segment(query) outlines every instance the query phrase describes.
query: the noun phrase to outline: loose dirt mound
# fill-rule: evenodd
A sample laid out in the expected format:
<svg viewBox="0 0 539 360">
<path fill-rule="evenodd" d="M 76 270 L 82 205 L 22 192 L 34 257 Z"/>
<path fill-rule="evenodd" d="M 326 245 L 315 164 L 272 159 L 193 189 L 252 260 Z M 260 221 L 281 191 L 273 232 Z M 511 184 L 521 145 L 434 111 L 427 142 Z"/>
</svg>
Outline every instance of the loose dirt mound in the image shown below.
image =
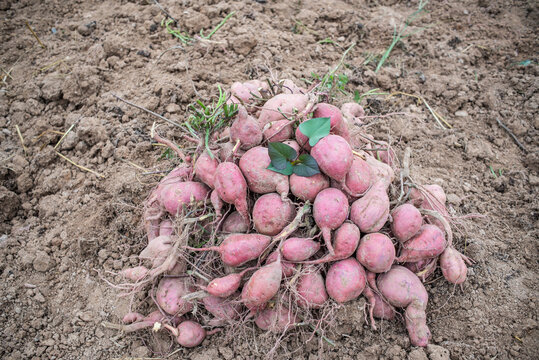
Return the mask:
<svg viewBox="0 0 539 360">
<path fill-rule="evenodd" d="M 538 123 L 537 8 L 530 2 L 447 1 L 429 3 L 427 12 L 410 31 L 428 27 L 397 44 L 383 68 L 376 74 L 373 55 L 381 54 L 390 43 L 394 24 L 398 27 L 417 5 L 388 1 L 373 2 L 323 1 L 312 2 L 260 1 L 214 1 L 160 2 L 179 22 L 181 29 L 192 35 L 215 27 L 230 11 L 237 11 L 210 40 L 183 45 L 160 25 L 164 14 L 152 1 L 114 2 L 0 1 L 2 52 L 0 58 L 2 84 L 0 94 L 0 204 L 1 341 L 0 354 L 3 358 L 109 359 L 116 356 L 158 356 L 172 351 L 158 346 L 170 342 L 145 334 L 127 336 L 101 327 L 101 321 L 117 321 L 131 305 L 100 279 L 97 270 L 117 271 L 137 261 L 129 257 L 140 253 L 146 242 L 140 223 L 142 201 L 160 177 L 154 172 L 171 170 L 178 161 L 162 156 L 163 149 L 152 144 L 148 133 L 155 118 L 116 100 L 113 93 L 181 123 L 188 104 L 198 98 L 207 99 L 217 93 L 217 83 L 227 88 L 235 81 L 274 75 L 298 81 L 325 73 L 340 60 L 344 46 L 357 43 L 345 61 L 346 91 L 362 94 L 372 90 L 420 95 L 453 126 L 447 131 L 439 127 L 424 103 L 405 95 L 364 97 L 362 103 L 373 118 L 371 133 L 392 141 L 400 157 L 405 146 L 413 148 L 412 170 L 420 183 L 436 182 L 446 189 L 451 213 L 457 215 L 480 213 L 487 217 L 467 220 L 456 240 L 466 244 L 465 253 L 477 261 L 461 291 L 444 282 L 438 269 L 434 286 L 426 286 L 430 296 L 428 315 L 434 343 L 425 350 L 411 348 L 404 325 L 381 323 L 381 332 L 373 333 L 364 322 L 363 299 L 340 309 L 337 347 L 325 346 L 320 355 L 317 340 L 304 344 L 305 339 L 284 341 L 281 354 L 295 350 L 294 358 L 427 358 L 532 358 L 539 353 L 537 323 L 537 266 L 539 155 L 537 147 Z M 250 359 L 260 357 L 267 348 L 263 338 L 251 344 L 238 335 L 235 339 L 222 335 L 192 350 L 179 350 L 175 358 L 210 359 Z M 179 141 L 174 127 L 162 122 L 160 132 Z M 504 123 L 526 150 L 520 149 L 498 122 Z M 26 20 L 44 45 L 43 49 L 25 24 Z M 71 125 L 76 124 L 55 150 L 55 145 Z M 404 115 L 377 117 L 396 111 Z M 57 151 L 80 166 L 75 167 Z"/>
</svg>

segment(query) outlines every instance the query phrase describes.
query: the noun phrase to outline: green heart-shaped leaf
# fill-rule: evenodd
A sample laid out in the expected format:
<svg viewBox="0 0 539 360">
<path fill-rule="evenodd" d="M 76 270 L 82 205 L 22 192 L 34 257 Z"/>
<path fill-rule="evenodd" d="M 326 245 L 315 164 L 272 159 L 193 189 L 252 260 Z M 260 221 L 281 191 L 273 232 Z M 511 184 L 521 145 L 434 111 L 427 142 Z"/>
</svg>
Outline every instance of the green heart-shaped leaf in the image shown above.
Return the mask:
<svg viewBox="0 0 539 360">
<path fill-rule="evenodd" d="M 266 168 L 269 170 L 289 176 L 290 175 L 293 173 L 293 167 L 291 163 L 289 162 L 287 162 L 284 169 L 277 169 L 271 162 L 270 165 Z"/>
<path fill-rule="evenodd" d="M 291 147 L 285 144 L 277 142 L 272 142 L 268 144 L 268 152 L 271 160 L 272 166 L 276 169 L 281 170 L 285 169 L 290 162 L 296 159 L 297 155 L 296 151 Z"/>
<path fill-rule="evenodd" d="M 308 120 L 304 122 L 299 125 L 299 129 L 301 133 L 309 138 L 309 145 L 314 146 L 322 138 L 328 135 L 330 131 L 330 117 L 324 117 L 322 118 L 315 118 Z"/>
<path fill-rule="evenodd" d="M 307 154 L 303 154 L 299 156 L 299 157 L 296 163 L 293 167 L 293 173 L 299 176 L 305 177 L 309 177 L 314 175 L 320 173 L 318 165 L 315 159 L 311 156 Z"/>
</svg>

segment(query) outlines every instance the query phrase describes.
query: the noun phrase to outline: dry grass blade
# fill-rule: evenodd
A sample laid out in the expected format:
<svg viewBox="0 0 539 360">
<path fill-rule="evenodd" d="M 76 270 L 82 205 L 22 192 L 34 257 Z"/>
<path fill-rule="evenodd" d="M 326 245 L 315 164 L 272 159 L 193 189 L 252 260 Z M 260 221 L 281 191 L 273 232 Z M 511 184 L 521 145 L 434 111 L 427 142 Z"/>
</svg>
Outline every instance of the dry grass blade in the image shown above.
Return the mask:
<svg viewBox="0 0 539 360">
<path fill-rule="evenodd" d="M 34 31 L 28 22 L 29 21 L 25 21 L 26 26 L 38 42 L 43 49 L 47 48 L 46 47 L 42 42 L 38 36 Z"/>
<path fill-rule="evenodd" d="M 73 161 L 67 157 L 56 151 L 56 152 L 59 156 L 73 165 L 77 167 L 82 170 L 89 172 L 101 178 L 105 178 L 105 176 L 95 171 L 78 164 Z"/>
<path fill-rule="evenodd" d="M 28 151 L 26 147 L 24 142 L 24 138 L 23 138 L 19 128 L 18 125 L 15 125 L 16 130 L 18 135 L 21 142 L 21 144 L 25 153 L 28 153 Z"/>
<path fill-rule="evenodd" d="M 416 95 L 406 93 L 404 92 L 398 91 L 390 94 L 386 99 L 387 100 L 396 95 L 402 95 L 415 98 L 418 102 L 419 104 L 424 103 L 427 108 L 434 118 L 443 129 L 449 129 L 453 127 L 445 120 L 443 116 L 439 114 L 436 110 L 432 109 L 431 107 L 423 97 Z"/>
</svg>

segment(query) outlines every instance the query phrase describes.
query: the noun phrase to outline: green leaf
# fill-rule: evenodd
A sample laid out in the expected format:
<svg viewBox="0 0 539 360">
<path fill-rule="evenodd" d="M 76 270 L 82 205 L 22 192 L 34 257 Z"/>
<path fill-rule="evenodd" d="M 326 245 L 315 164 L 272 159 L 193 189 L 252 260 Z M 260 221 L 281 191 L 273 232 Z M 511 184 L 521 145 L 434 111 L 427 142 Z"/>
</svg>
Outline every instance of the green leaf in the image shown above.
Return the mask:
<svg viewBox="0 0 539 360">
<path fill-rule="evenodd" d="M 293 167 L 293 173 L 299 176 L 305 177 L 309 177 L 314 175 L 320 173 L 318 165 L 315 159 L 311 156 L 307 154 L 303 154 L 299 156 L 298 161 Z"/>
<path fill-rule="evenodd" d="M 315 118 L 308 120 L 304 122 L 299 125 L 300 132 L 309 138 L 309 145 L 314 146 L 322 138 L 328 135 L 330 131 L 330 117 L 324 117 L 322 118 Z"/>
<path fill-rule="evenodd" d="M 275 172 L 283 174 L 288 176 L 292 174 L 293 172 L 293 167 L 291 163 L 290 162 L 286 162 L 286 164 L 284 168 L 282 169 L 277 169 L 271 162 L 267 169 Z"/>
<path fill-rule="evenodd" d="M 291 147 L 285 144 L 277 142 L 272 142 L 268 144 L 268 151 L 273 167 L 279 170 L 282 170 L 286 168 L 287 164 L 296 159 L 297 155 L 296 151 Z"/>
</svg>

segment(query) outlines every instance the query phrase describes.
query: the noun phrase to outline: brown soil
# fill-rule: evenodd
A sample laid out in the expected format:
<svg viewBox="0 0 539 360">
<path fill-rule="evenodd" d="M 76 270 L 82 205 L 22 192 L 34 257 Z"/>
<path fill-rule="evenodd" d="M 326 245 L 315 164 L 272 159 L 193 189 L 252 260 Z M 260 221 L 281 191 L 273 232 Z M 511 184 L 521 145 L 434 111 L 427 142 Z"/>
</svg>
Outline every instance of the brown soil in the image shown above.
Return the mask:
<svg viewBox="0 0 539 360">
<path fill-rule="evenodd" d="M 190 101 L 215 95 L 219 84 L 226 88 L 234 81 L 275 76 L 297 80 L 326 72 L 339 61 L 344 49 L 319 41 L 329 37 L 342 45 L 357 44 L 346 60 L 347 90 L 362 93 L 374 88 L 422 95 L 453 127 L 449 130 L 441 130 L 425 106 L 406 96 L 372 97 L 364 101 L 369 116 L 400 111 L 408 114 L 373 119 L 371 129 L 377 136 L 391 138 L 400 156 L 405 145 L 413 148 L 412 174 L 417 181 L 438 183 L 446 189 L 452 215 L 481 214 L 486 217 L 464 220 L 457 237 L 459 248 L 476 261 L 463 288 L 452 286 L 439 277 L 427 285 L 430 297 L 428 316 L 434 344 L 424 350 L 411 347 L 402 322 L 382 323 L 381 331 L 373 332 L 363 319 L 363 299 L 341 308 L 336 347 L 325 346 L 319 354 L 317 341 L 298 347 L 295 340 L 284 341 L 279 353 L 296 350 L 295 359 L 335 358 L 488 359 L 532 359 L 539 353 L 537 319 L 537 267 L 539 158 L 538 147 L 538 7 L 534 1 L 438 1 L 430 3 L 418 26 L 429 26 L 398 44 L 381 72 L 375 75 L 373 63 L 363 64 L 370 54 L 381 54 L 390 43 L 394 24 L 398 27 L 417 6 L 416 2 L 382 1 L 160 1 L 190 34 L 214 27 L 232 9 L 237 13 L 210 40 L 175 49 L 179 42 L 159 25 L 164 15 L 152 1 L 1 1 L 1 68 L 7 71 L 0 93 L 0 196 L 1 202 L 0 221 L 0 357 L 7 359 L 109 359 L 120 356 L 159 356 L 148 333 L 126 335 L 101 327 L 102 320 L 118 322 L 130 305 L 100 278 L 97 271 L 116 271 L 136 262 L 133 256 L 144 247 L 145 238 L 140 225 L 142 201 L 158 177 L 145 175 L 133 163 L 150 171 L 172 169 L 176 160 L 159 160 L 162 150 L 152 145 L 148 132 L 156 119 L 111 97 L 114 93 L 180 122 Z M 172 358 L 209 359 L 259 359 L 268 345 L 217 334 L 196 349 L 179 351 Z M 54 152 L 62 133 L 78 122 L 57 150 L 80 165 L 103 174 L 103 179 L 73 166 Z M 521 150 L 496 121 L 505 123 L 527 150 Z M 175 129 L 163 123 L 160 128 L 167 137 L 178 139 Z M 46 47 L 41 48 L 26 26 L 27 20 Z M 27 150 L 22 149 L 17 125 Z"/>
</svg>

